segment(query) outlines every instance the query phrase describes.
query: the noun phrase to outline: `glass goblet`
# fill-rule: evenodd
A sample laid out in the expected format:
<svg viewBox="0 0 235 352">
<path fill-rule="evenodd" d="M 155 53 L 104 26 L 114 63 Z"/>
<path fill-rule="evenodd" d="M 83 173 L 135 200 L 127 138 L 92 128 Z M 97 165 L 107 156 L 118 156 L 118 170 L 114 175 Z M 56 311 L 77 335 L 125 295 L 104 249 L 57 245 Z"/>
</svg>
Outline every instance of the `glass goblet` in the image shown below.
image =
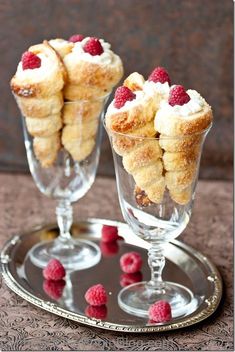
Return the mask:
<svg viewBox="0 0 235 352">
<path fill-rule="evenodd" d="M 65 269 L 72 270 L 78 270 L 87 268 L 92 266 L 99 262 L 101 256 L 100 251 L 97 245 L 90 241 L 74 239 L 70 234 L 70 230 L 73 220 L 72 203 L 83 197 L 91 187 L 95 179 L 100 154 L 101 136 L 102 130 L 100 120 L 108 96 L 95 99 L 65 102 L 62 111 L 64 127 L 63 132 L 67 128 L 68 137 L 64 148 L 60 147 L 55 160 L 49 167 L 43 167 L 37 154 L 35 143 L 37 137 L 33 131 L 34 125 L 30 124 L 30 130 L 31 134 L 29 134 L 29 122 L 22 115 L 24 138 L 28 162 L 31 174 L 37 186 L 41 192 L 47 196 L 57 200 L 58 204 L 56 208 L 57 223 L 61 234 L 55 239 L 51 241 L 43 241 L 33 247 L 29 254 L 34 264 L 40 267 L 45 267 L 51 258 L 57 258 L 64 265 Z M 44 138 L 41 130 L 40 132 L 40 142 L 50 144 L 50 136 L 45 133 L 45 129 L 42 124 L 43 130 L 46 136 Z M 33 123 L 33 117 L 30 122 Z M 43 124 L 43 118 L 41 120 Z"/>
<path fill-rule="evenodd" d="M 190 219 L 198 176 L 200 160 L 203 144 L 210 127 L 198 134 L 176 137 L 147 138 L 117 133 L 107 130 L 112 148 L 119 200 L 123 216 L 135 234 L 149 243 L 150 247 L 148 251 L 148 262 L 151 273 L 150 281 L 131 284 L 121 290 L 118 296 L 118 301 L 121 308 L 132 315 L 147 317 L 150 305 L 160 300 L 166 300 L 171 304 L 173 318 L 188 314 L 200 304 L 190 289 L 176 282 L 167 282 L 163 280 L 162 275 L 165 263 L 164 251 L 167 247 L 167 243 L 179 236 L 186 227 Z M 162 193 L 157 185 L 158 179 L 151 175 L 152 166 L 157 162 L 148 152 L 148 148 L 159 148 L 159 144 L 164 152 L 165 148 L 174 152 L 168 160 L 163 158 L 163 177 L 171 184 L 170 191 L 167 183 L 163 197 L 157 202 L 152 202 L 143 190 L 145 186 L 150 192 L 151 186 L 153 190 L 150 198 L 156 197 L 158 192 Z M 188 182 L 187 187 L 184 182 Z"/>
</svg>

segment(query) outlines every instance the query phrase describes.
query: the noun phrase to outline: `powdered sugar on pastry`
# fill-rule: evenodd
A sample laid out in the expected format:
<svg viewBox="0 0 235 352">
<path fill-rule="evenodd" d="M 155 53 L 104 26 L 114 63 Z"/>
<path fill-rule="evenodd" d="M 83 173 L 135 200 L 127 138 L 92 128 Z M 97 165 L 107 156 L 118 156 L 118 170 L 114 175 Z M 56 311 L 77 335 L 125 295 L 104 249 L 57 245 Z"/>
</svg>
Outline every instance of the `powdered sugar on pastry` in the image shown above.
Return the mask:
<svg viewBox="0 0 235 352">
<path fill-rule="evenodd" d="M 49 44 L 58 52 L 62 59 L 63 57 L 69 53 L 70 53 L 74 45 L 73 43 L 69 42 L 66 40 L 59 38 L 55 39 L 53 39 L 49 41 Z"/>
<path fill-rule="evenodd" d="M 187 93 L 190 97 L 190 99 L 186 104 L 182 105 L 176 105 L 172 106 L 166 101 L 162 101 L 160 105 L 160 109 L 157 113 L 155 121 L 156 123 L 156 119 L 163 118 L 167 115 L 168 116 L 176 117 L 185 116 L 183 117 L 188 116 L 197 113 L 201 111 L 205 105 L 205 101 L 197 91 L 189 89 Z"/>
<path fill-rule="evenodd" d="M 86 61 L 88 62 L 106 65 L 111 64 L 115 59 L 115 55 L 111 49 L 110 51 L 111 46 L 110 44 L 106 42 L 102 39 L 99 39 L 100 42 L 103 49 L 103 53 L 101 55 L 97 55 L 93 56 L 83 50 L 84 45 L 90 40 L 90 37 L 86 37 L 80 42 L 76 42 L 72 51 L 73 53 L 77 53 L 79 56 L 80 60 Z"/>
</svg>

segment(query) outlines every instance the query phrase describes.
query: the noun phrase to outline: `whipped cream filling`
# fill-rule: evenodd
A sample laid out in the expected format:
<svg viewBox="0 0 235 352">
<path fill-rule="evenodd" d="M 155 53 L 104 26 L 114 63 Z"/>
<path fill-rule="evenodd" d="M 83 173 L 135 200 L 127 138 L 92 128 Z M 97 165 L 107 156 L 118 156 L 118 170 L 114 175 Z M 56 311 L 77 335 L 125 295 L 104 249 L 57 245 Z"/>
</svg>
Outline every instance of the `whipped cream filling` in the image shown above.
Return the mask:
<svg viewBox="0 0 235 352">
<path fill-rule="evenodd" d="M 150 81 L 147 80 L 144 84 L 143 90 L 148 94 L 150 95 L 159 94 L 164 95 L 168 95 L 170 90 L 170 87 L 168 82 L 163 83 Z"/>
<path fill-rule="evenodd" d="M 19 79 L 26 80 L 38 81 L 42 81 L 54 71 L 58 68 L 57 67 L 54 63 L 52 59 L 42 53 L 36 55 L 41 59 L 41 65 L 39 68 L 29 69 L 23 70 L 22 64 L 21 60 L 19 63 L 17 68 L 16 75 Z"/>
<path fill-rule="evenodd" d="M 104 39 L 99 39 L 100 42 L 103 49 L 103 53 L 100 55 L 96 55 L 94 56 L 84 51 L 83 48 L 88 41 L 89 41 L 90 37 L 86 37 L 80 42 L 76 42 L 72 51 L 72 52 L 77 54 L 81 60 L 89 62 L 101 64 L 106 65 L 110 64 L 113 62 L 115 55 L 110 49 L 111 45 L 103 40 Z"/>
<path fill-rule="evenodd" d="M 172 106 L 166 101 L 162 101 L 160 104 L 160 108 L 156 114 L 156 118 L 162 116 L 164 117 L 164 115 L 176 117 L 184 116 L 189 116 L 196 113 L 201 111 L 205 105 L 205 101 L 197 91 L 189 89 L 188 91 L 187 89 L 187 93 L 190 97 L 190 101 L 183 105 L 178 105 Z"/>
<path fill-rule="evenodd" d="M 135 99 L 134 99 L 130 101 L 126 101 L 126 103 L 119 109 L 114 106 L 115 99 L 112 101 L 107 110 L 107 114 L 112 114 L 114 113 L 127 111 L 131 109 L 135 106 L 139 104 L 141 100 L 145 98 L 145 95 L 143 91 L 135 91 L 134 94 L 136 95 Z"/>
</svg>

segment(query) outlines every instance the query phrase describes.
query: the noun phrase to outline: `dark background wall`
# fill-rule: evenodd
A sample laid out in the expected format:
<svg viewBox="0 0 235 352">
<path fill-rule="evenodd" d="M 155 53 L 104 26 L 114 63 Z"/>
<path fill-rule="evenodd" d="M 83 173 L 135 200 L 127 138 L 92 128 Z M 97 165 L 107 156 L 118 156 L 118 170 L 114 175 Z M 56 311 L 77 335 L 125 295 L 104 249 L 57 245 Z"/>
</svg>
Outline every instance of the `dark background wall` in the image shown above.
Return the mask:
<svg viewBox="0 0 235 352">
<path fill-rule="evenodd" d="M 202 160 L 201 177 L 205 178 L 232 179 L 233 139 L 233 45 L 232 37 L 233 19 L 233 2 L 229 0 L 0 0 L 0 162 L 0 171 L 28 171 L 24 148 L 19 112 L 10 91 L 8 83 L 15 70 L 21 54 L 32 44 L 37 43 L 45 39 L 60 37 L 67 38 L 72 34 L 79 33 L 100 37 L 111 43 L 113 48 L 123 59 L 125 70 L 125 76 L 134 71 L 138 71 L 147 77 L 153 68 L 158 65 L 165 66 L 170 73 L 173 83 L 181 83 L 187 88 L 193 88 L 199 91 L 213 107 L 214 113 L 214 125 L 207 139 Z M 111 154 L 106 135 L 103 143 L 99 174 L 113 175 L 113 168 Z"/>
</svg>

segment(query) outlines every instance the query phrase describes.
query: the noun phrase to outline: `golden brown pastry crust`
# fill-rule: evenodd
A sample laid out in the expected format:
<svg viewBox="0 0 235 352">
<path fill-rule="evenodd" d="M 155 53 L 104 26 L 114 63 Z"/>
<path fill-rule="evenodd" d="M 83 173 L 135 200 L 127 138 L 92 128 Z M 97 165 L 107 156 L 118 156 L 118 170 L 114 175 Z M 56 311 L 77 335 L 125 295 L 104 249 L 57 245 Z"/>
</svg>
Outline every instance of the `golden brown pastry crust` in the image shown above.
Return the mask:
<svg viewBox="0 0 235 352">
<path fill-rule="evenodd" d="M 61 114 L 59 111 L 59 113 L 42 118 L 33 118 L 27 117 L 25 118 L 26 124 L 28 131 L 32 136 L 36 137 L 48 137 L 54 134 L 59 131 L 62 127 L 62 123 Z"/>
<path fill-rule="evenodd" d="M 162 149 L 163 149 L 168 152 L 174 152 L 172 153 L 179 152 L 183 152 L 200 145 L 202 141 L 203 138 L 201 134 L 187 135 L 175 137 L 172 137 L 161 134 L 159 138 L 159 143 Z"/>
<path fill-rule="evenodd" d="M 161 203 L 164 195 L 165 189 L 166 183 L 165 185 L 165 180 L 164 176 L 162 176 L 158 179 L 155 179 L 147 188 L 146 190 L 148 197 L 153 203 L 157 203 L 157 204 Z"/>
<path fill-rule="evenodd" d="M 79 162 L 85 160 L 92 152 L 95 146 L 95 142 L 96 138 L 95 139 L 94 135 L 97 131 L 93 131 L 92 136 L 88 137 L 89 138 L 84 138 L 84 133 L 86 136 L 86 132 L 84 132 L 81 136 L 81 131 L 74 131 L 74 129 L 72 129 L 73 125 L 68 125 L 63 129 L 62 134 L 62 143 L 65 148 L 71 155 L 74 160 Z M 94 126 L 94 130 L 98 128 L 98 125 Z"/>
<path fill-rule="evenodd" d="M 178 171 L 167 171 L 165 174 L 166 184 L 168 189 L 179 188 L 177 189 L 182 189 L 188 187 L 194 180 L 196 176 L 197 168 L 197 163 L 192 163 L 194 164 L 190 165 L 186 169 Z"/>
<path fill-rule="evenodd" d="M 126 171 L 133 176 L 136 184 L 136 188 L 142 191 L 139 193 L 135 193 L 137 203 L 144 202 L 144 207 L 152 202 L 161 203 L 165 188 L 165 182 L 163 174 L 162 153 L 158 140 L 154 138 L 156 134 L 154 127 L 154 119 L 156 111 L 156 104 L 154 96 L 142 91 L 143 93 L 136 95 L 137 102 L 127 108 L 115 109 L 110 107 L 107 111 L 105 118 L 107 128 L 111 136 L 111 141 L 114 149 L 119 155 L 123 157 L 123 165 Z M 135 92 L 135 88 L 142 89 L 144 85 L 143 77 L 137 73 L 133 73 L 124 81 L 124 85 Z M 150 137 L 144 140 L 140 137 Z"/>
<path fill-rule="evenodd" d="M 134 134 L 134 130 L 138 129 L 137 133 L 141 133 L 140 128 L 145 126 L 147 123 L 152 121 L 152 133 L 156 134 L 156 131 L 154 130 L 153 121 L 155 113 L 153 106 L 153 100 L 151 96 L 145 96 L 145 99 L 144 99 L 130 109 L 126 110 L 118 110 L 118 109 L 114 112 L 107 111 L 105 119 L 106 119 L 106 125 L 109 130 L 121 133 L 131 134 L 130 133 Z M 142 136 L 141 134 L 136 136 Z"/>
<path fill-rule="evenodd" d="M 170 195 L 173 200 L 177 203 L 181 205 L 185 205 L 186 204 L 191 200 L 192 194 L 192 184 L 184 189 L 173 188 L 169 190 Z"/>
<path fill-rule="evenodd" d="M 61 92 L 59 92 L 54 95 L 43 98 L 33 97 L 19 97 L 15 94 L 15 98 L 23 116 L 37 119 L 47 117 L 47 116 L 56 114 L 60 112 L 62 108 L 64 103 L 63 96 Z"/>
<path fill-rule="evenodd" d="M 139 171 L 139 169 L 147 166 L 150 164 L 160 161 L 162 154 L 161 148 L 159 146 L 158 140 L 152 140 L 143 141 L 136 149 L 135 147 L 133 151 L 126 153 L 123 157 L 123 163 L 124 167 L 127 171 L 128 172 L 132 174 Z M 151 175 L 146 175 L 147 177 Z M 142 188 L 141 185 L 140 188 Z"/>
<path fill-rule="evenodd" d="M 134 196 L 137 204 L 142 207 L 146 207 L 152 204 L 152 203 L 146 194 L 140 187 L 136 186 L 135 187 L 134 192 Z"/>
<path fill-rule="evenodd" d="M 95 100 L 91 100 L 79 102 L 68 102 L 64 105 L 62 115 L 63 121 L 65 125 L 81 124 L 83 122 L 89 121 L 95 118 L 98 118 L 103 108 L 103 101 L 102 99 L 99 99 Z"/>
<path fill-rule="evenodd" d="M 49 45 L 47 41 L 45 41 L 41 44 L 35 45 L 30 47 L 28 50 L 36 54 L 42 53 L 46 56 L 50 57 L 53 61 L 54 65 L 54 69 L 49 71 L 48 75 L 43 79 L 34 79 L 29 77 L 21 78 L 23 77 L 18 77 L 17 73 L 12 77 L 10 85 L 13 93 L 20 97 L 47 97 L 55 94 L 61 91 L 64 85 L 67 74 L 62 62 L 59 56 L 53 48 Z"/>
<path fill-rule="evenodd" d="M 95 145 L 97 132 L 99 124 L 99 116 L 96 116 L 91 119 L 87 119 L 81 118 L 81 121 L 74 124 L 69 124 L 64 126 L 62 133 L 62 143 L 65 149 L 72 155 L 73 159 L 79 162 L 87 158 L 91 153 Z"/>
<path fill-rule="evenodd" d="M 145 81 L 144 77 L 138 73 L 137 72 L 133 72 L 135 73 L 130 74 L 124 81 L 123 85 L 129 88 L 130 90 L 135 91 L 139 90 L 143 90 L 144 85 Z"/>
<path fill-rule="evenodd" d="M 74 46 L 74 43 L 68 41 L 60 38 L 55 38 L 57 39 L 53 39 L 49 40 L 49 43 L 53 48 L 60 56 L 62 59 L 68 54 L 71 52 Z"/>
<path fill-rule="evenodd" d="M 164 151 L 163 158 L 164 169 L 166 170 L 165 176 L 166 184 L 172 199 L 177 203 L 183 205 L 188 203 L 192 196 L 192 189 L 197 176 L 202 145 L 204 138 L 203 132 L 209 127 L 212 121 L 213 117 L 211 108 L 203 98 L 203 109 L 196 113 L 190 114 L 187 116 L 175 116 L 170 113 L 163 113 L 160 108 L 155 117 L 155 129 L 160 133 L 159 144 Z"/>
<path fill-rule="evenodd" d="M 87 85 L 81 85 L 67 84 L 64 88 L 63 92 L 65 99 L 69 101 L 90 100 L 94 100 L 94 98 L 101 98 L 107 96 L 111 93 L 111 91 L 107 89 L 101 89 Z"/>
<path fill-rule="evenodd" d="M 112 141 L 113 147 L 117 154 L 121 155 L 122 156 L 125 152 L 130 151 L 135 147 L 143 143 L 143 138 L 141 137 L 147 137 L 154 138 L 156 133 L 154 129 L 153 130 L 153 126 L 152 122 L 150 122 L 146 124 L 146 125 L 134 130 L 133 132 L 128 134 L 128 136 L 125 136 L 125 134 L 120 134 L 109 132 L 112 137 Z M 135 137 L 137 136 L 142 136 L 139 138 Z"/>
<path fill-rule="evenodd" d="M 168 115 L 162 116 L 156 115 L 155 126 L 156 131 L 164 135 L 173 137 L 176 136 L 188 135 L 202 132 L 204 130 L 211 124 L 213 117 L 211 107 L 205 102 L 203 110 L 186 117 L 180 116 L 166 116 Z"/>
<path fill-rule="evenodd" d="M 98 95 L 101 96 L 105 93 L 111 91 L 114 86 L 118 83 L 121 78 L 123 74 L 123 68 L 122 63 L 119 57 L 114 54 L 115 59 L 115 63 L 110 65 L 106 65 L 89 62 L 84 61 L 76 57 L 77 53 L 70 53 L 64 57 L 64 63 L 68 73 L 68 82 L 65 86 L 64 94 L 66 99 L 68 99 L 69 85 L 78 86 L 81 88 L 77 90 L 77 93 L 81 99 L 85 99 L 89 97 L 96 97 L 97 91 L 102 92 Z"/>
<path fill-rule="evenodd" d="M 33 141 L 33 146 L 36 157 L 40 162 L 42 166 L 42 167 L 46 168 L 52 166 L 57 158 L 58 151 L 59 151 L 61 146 L 60 139 L 60 134 L 61 133 L 57 132 L 56 133 L 48 137 L 35 137 Z"/>
<path fill-rule="evenodd" d="M 169 152 L 164 152 L 163 157 L 163 162 L 165 170 L 170 171 L 178 171 L 186 169 L 198 160 L 200 153 L 200 146 L 196 145 L 195 147 L 187 150 L 183 152 L 177 152 L 173 153 Z"/>
</svg>

